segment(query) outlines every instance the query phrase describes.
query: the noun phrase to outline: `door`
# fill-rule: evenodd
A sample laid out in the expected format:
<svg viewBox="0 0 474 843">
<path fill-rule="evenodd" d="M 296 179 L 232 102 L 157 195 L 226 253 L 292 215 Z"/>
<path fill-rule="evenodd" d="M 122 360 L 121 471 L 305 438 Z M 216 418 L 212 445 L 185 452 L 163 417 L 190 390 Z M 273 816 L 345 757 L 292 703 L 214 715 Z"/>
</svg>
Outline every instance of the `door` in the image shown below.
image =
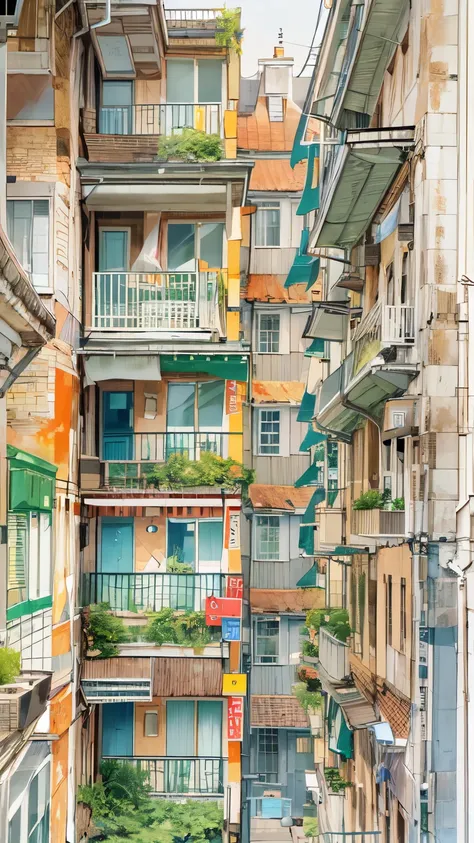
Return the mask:
<svg viewBox="0 0 474 843">
<path fill-rule="evenodd" d="M 162 107 L 162 125 L 165 124 L 167 135 L 186 128 L 194 128 L 194 59 L 175 59 L 167 61 L 167 78 L 166 82 L 167 90 L 166 96 L 168 105 Z"/>
<path fill-rule="evenodd" d="M 312 752 L 312 740 L 309 732 L 292 732 L 288 731 L 287 735 L 288 745 L 288 782 L 287 795 L 292 801 L 292 816 L 303 817 L 303 806 L 306 801 L 306 788 L 305 771 L 310 770 L 314 768 L 314 760 Z"/>
<path fill-rule="evenodd" d="M 191 271 L 195 270 L 196 266 L 195 235 L 195 225 L 192 223 L 168 223 L 168 250 L 167 254 L 168 266 L 168 271 Z"/>
<path fill-rule="evenodd" d="M 125 461 L 133 459 L 133 391 L 128 391 L 108 391 L 103 393 L 103 426 L 102 459 L 106 461 Z"/>
<path fill-rule="evenodd" d="M 95 292 L 95 306 L 96 326 L 106 328 L 119 328 L 134 327 L 136 316 L 136 299 L 134 284 L 129 292 L 126 273 L 129 265 L 129 237 L 130 233 L 128 229 L 105 229 L 101 228 L 99 234 L 99 274 Z"/>
<path fill-rule="evenodd" d="M 99 132 L 103 134 L 114 134 L 125 135 L 133 133 L 133 81 L 116 81 L 104 81 L 102 87 L 102 102 L 100 111 Z"/>
<path fill-rule="evenodd" d="M 102 575 L 99 580 L 100 586 L 98 601 L 108 603 L 113 611 L 119 611 L 132 610 L 135 600 L 134 590 L 131 586 L 131 578 L 134 568 L 134 548 L 133 519 L 110 517 L 101 517 L 100 522 L 99 570 Z"/>
<path fill-rule="evenodd" d="M 195 459 L 195 436 L 194 432 L 195 404 L 195 383 L 179 383 L 168 383 L 167 406 L 167 418 L 166 453 L 167 459 L 171 454 L 178 453 L 185 454 L 191 459 Z"/>
<path fill-rule="evenodd" d="M 104 704 L 101 706 L 102 714 L 102 753 L 103 757 L 133 757 L 133 739 L 134 705 L 131 701 L 124 703 L 114 703 Z"/>
<path fill-rule="evenodd" d="M 222 735 L 222 718 L 223 714 L 221 701 L 204 701 L 200 700 L 197 704 L 197 754 L 200 758 L 197 762 L 196 781 L 199 785 L 199 791 L 203 793 L 215 793 L 219 791 L 219 787 L 221 775 Z"/>
<path fill-rule="evenodd" d="M 221 269 L 223 264 L 223 247 L 224 227 L 224 223 L 205 223 L 200 225 L 199 232 L 199 258 L 208 264 L 209 269 Z"/>
</svg>

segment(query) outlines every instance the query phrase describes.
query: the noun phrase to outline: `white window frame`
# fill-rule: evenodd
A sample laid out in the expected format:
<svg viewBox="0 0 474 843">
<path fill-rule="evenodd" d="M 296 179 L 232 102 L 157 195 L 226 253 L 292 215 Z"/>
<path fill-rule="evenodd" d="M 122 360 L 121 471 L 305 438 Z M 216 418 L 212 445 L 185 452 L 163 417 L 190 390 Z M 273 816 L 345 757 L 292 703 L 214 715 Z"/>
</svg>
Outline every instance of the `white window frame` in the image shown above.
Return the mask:
<svg viewBox="0 0 474 843">
<path fill-rule="evenodd" d="M 227 72 L 226 63 L 223 59 L 222 64 L 221 97 L 220 103 L 204 103 L 207 105 L 219 104 L 223 110 L 226 101 L 227 79 Z M 201 58 L 191 58 L 194 62 L 194 90 L 193 94 L 194 98 L 194 104 L 198 104 L 198 91 L 199 87 L 198 72 L 198 61 L 205 60 L 205 55 Z M 181 103 L 168 102 L 168 94 L 166 88 L 165 95 L 165 99 L 163 104 L 179 104 Z M 179 57 L 175 56 L 174 60 L 181 60 L 185 58 L 191 59 L 189 56 L 185 56 Z M 166 65 L 173 62 L 173 57 L 166 59 Z M 214 60 L 219 57 L 209 56 L 207 58 Z"/>
<path fill-rule="evenodd" d="M 254 344 L 255 354 L 270 355 L 286 355 L 290 353 L 290 312 L 289 308 L 277 308 L 273 307 L 263 308 L 258 307 L 255 311 L 254 328 Z M 279 346 L 278 351 L 260 351 L 260 324 L 262 316 L 279 316 Z"/>
<path fill-rule="evenodd" d="M 269 201 L 262 200 L 257 203 L 257 208 L 255 216 L 255 225 L 254 248 L 271 249 L 277 249 L 281 248 L 282 234 L 282 209 L 280 200 Z M 259 231 L 258 222 L 259 214 L 264 214 L 269 211 L 278 211 L 279 217 L 279 224 L 278 229 L 279 235 L 277 244 L 269 244 L 266 242 L 262 243 L 258 242 L 258 235 Z M 266 223 L 262 228 L 265 241 L 267 241 L 267 228 Z"/>
<path fill-rule="evenodd" d="M 253 639 L 253 664 L 263 666 L 272 666 L 281 664 L 281 633 L 282 635 L 280 618 L 275 616 L 265 616 L 254 618 Z M 278 651 L 275 657 L 272 656 L 258 655 L 257 650 L 257 642 L 259 638 L 258 629 L 260 624 L 269 623 L 278 623 Z M 264 658 L 273 659 L 273 661 L 263 661 Z"/>
<path fill-rule="evenodd" d="M 281 547 L 282 531 L 281 529 L 282 525 L 281 517 L 279 515 L 267 514 L 259 514 L 254 516 L 254 549 L 253 558 L 257 561 L 280 561 L 282 549 Z M 259 533 L 259 529 L 263 528 L 265 525 L 259 523 L 259 519 L 278 519 L 273 525 L 267 524 L 267 528 L 270 526 L 276 527 L 278 524 L 278 552 L 273 554 L 269 553 L 268 555 L 262 554 Z"/>
<path fill-rule="evenodd" d="M 146 710 L 144 714 L 143 729 L 144 737 L 158 737 L 159 729 L 159 716 L 158 709 L 153 709 L 151 710 Z M 156 721 L 156 731 L 147 731 L 147 718 L 153 717 Z M 155 728 L 155 726 L 152 727 Z"/>
<path fill-rule="evenodd" d="M 175 518 L 169 517 L 166 524 L 170 522 L 179 523 L 193 523 L 195 534 L 195 550 L 194 573 L 217 573 L 221 572 L 223 562 L 224 550 L 224 542 L 223 540 L 222 555 L 220 560 L 199 560 L 199 525 L 203 523 L 217 522 L 221 524 L 223 531 L 224 527 L 222 518 Z M 171 556 L 171 548 L 168 547 L 168 529 L 166 525 L 166 559 Z M 200 566 L 205 566 L 201 572 Z M 213 570 L 215 566 L 217 570 Z"/>
<path fill-rule="evenodd" d="M 117 272 L 130 273 L 130 268 L 131 244 L 132 230 L 131 226 L 127 226 L 119 225 L 115 226 L 107 225 L 100 225 L 98 229 L 98 233 L 97 256 L 100 257 L 101 239 L 102 232 L 108 232 L 127 231 L 127 269 L 123 270 L 98 270 L 98 272 Z"/>
<path fill-rule="evenodd" d="M 265 457 L 282 456 L 282 423 L 281 412 L 280 408 L 266 407 L 264 408 L 259 408 L 257 412 L 257 455 Z M 277 433 L 278 437 L 278 443 L 262 443 L 262 436 L 272 436 Z M 275 429 L 270 432 L 262 432 L 262 423 L 277 425 L 278 430 Z M 267 448 L 276 448 L 276 450 L 264 450 L 265 446 Z M 269 414 L 273 414 L 275 418 L 270 419 Z"/>
<path fill-rule="evenodd" d="M 52 799 L 51 784 L 51 776 L 52 756 L 50 753 L 39 765 L 34 771 L 30 777 L 21 793 L 12 805 L 8 807 L 7 824 L 7 841 L 9 834 L 9 827 L 11 821 L 19 810 L 21 811 L 21 837 L 11 843 L 28 843 L 34 831 L 42 820 L 49 806 L 50 822 L 51 820 L 51 803 Z M 49 781 L 49 800 L 42 815 L 37 821 L 31 833 L 28 832 L 29 796 L 31 785 L 33 781 L 48 764 L 50 768 Z M 10 771 L 10 777 L 12 777 L 14 771 Z M 22 755 L 22 759 L 26 756 Z M 18 764 L 17 769 L 21 765 Z"/>
<path fill-rule="evenodd" d="M 273 313 L 269 312 L 258 312 L 257 315 L 257 353 L 262 354 L 279 354 L 280 352 L 282 335 L 281 326 L 281 314 L 278 312 Z M 277 333 L 274 328 L 262 328 L 262 319 L 278 319 L 278 349 L 276 350 L 267 347 L 265 350 L 261 348 L 261 343 L 262 333 L 266 334 L 266 345 L 272 345 L 271 336 L 269 336 Z"/>
<path fill-rule="evenodd" d="M 53 269 L 52 260 L 53 250 L 52 246 L 53 226 L 52 203 L 50 197 L 42 195 L 34 196 L 25 196 L 17 195 L 15 196 L 7 195 L 7 203 L 29 202 L 31 206 L 31 240 L 29 249 L 30 253 L 30 268 L 23 266 L 24 270 L 29 277 L 33 286 L 38 293 L 52 294 L 55 284 L 51 283 L 53 276 Z M 47 243 L 48 283 L 44 284 L 35 283 L 33 268 L 33 258 L 34 216 L 33 212 L 34 206 L 34 202 L 48 202 L 48 211 L 47 218 L 48 222 Z M 13 239 L 11 241 L 13 246 Z"/>
</svg>

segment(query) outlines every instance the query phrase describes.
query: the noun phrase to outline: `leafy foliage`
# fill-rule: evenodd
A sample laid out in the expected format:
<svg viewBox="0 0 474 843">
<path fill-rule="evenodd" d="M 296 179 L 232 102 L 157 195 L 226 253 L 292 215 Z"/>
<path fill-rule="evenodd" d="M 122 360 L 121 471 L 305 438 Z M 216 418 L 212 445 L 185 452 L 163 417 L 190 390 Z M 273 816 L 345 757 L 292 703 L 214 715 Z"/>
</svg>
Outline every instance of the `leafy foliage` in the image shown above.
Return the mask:
<svg viewBox="0 0 474 843">
<path fill-rule="evenodd" d="M 8 647 L 0 647 L 0 686 L 13 683 L 20 672 L 21 659 L 20 658 L 20 653 Z"/>
<path fill-rule="evenodd" d="M 318 658 L 319 654 L 319 648 L 312 642 L 307 640 L 303 642 L 302 648 L 302 652 L 303 656 L 313 657 L 314 658 Z"/>
<path fill-rule="evenodd" d="M 321 690 L 321 683 L 318 677 L 316 669 L 303 665 L 298 668 L 297 675 L 300 682 L 305 683 L 308 691 L 315 692 Z"/>
<path fill-rule="evenodd" d="M 196 612 L 176 613 L 172 608 L 164 608 L 158 612 L 150 616 L 149 621 L 144 633 L 145 640 L 152 642 L 159 646 L 166 643 L 199 647 L 205 646 L 211 639 L 210 628 L 206 625 L 205 612 Z"/>
<path fill-rule="evenodd" d="M 311 610 L 307 613 L 306 622 L 306 627 L 316 633 L 318 633 L 321 626 L 325 627 L 329 633 L 345 644 L 351 632 L 351 628 L 349 622 L 349 616 L 347 610 L 343 609 L 324 609 Z"/>
<path fill-rule="evenodd" d="M 122 620 L 110 613 L 110 606 L 108 603 L 92 604 L 89 609 L 87 628 L 88 635 L 92 638 L 92 648 L 101 652 L 93 658 L 102 659 L 106 659 L 117 655 L 119 651 L 118 644 L 129 641 L 129 636 Z"/>
<path fill-rule="evenodd" d="M 218 46 L 228 49 L 234 49 L 239 56 L 242 52 L 243 29 L 240 26 L 240 10 L 236 9 L 224 9 L 220 13 L 216 19 L 217 29 L 215 39 Z"/>
<path fill-rule="evenodd" d="M 166 800 L 153 800 L 150 796 L 145 773 L 131 764 L 108 761 L 103 762 L 100 769 L 102 780 L 90 786 L 83 786 L 78 789 L 78 800 L 91 807 L 93 823 L 101 837 L 109 843 L 175 843 L 179 840 L 188 839 L 194 843 L 206 843 L 220 836 L 223 825 L 223 810 L 217 803 L 190 801 L 179 803 Z"/>
<path fill-rule="evenodd" d="M 309 838 L 319 836 L 319 822 L 317 817 L 305 817 L 303 820 L 303 829 L 305 837 Z"/>
<path fill-rule="evenodd" d="M 212 162 L 221 160 L 223 156 L 223 145 L 220 136 L 216 134 L 209 134 L 203 131 L 187 128 L 178 133 L 160 137 L 158 144 L 158 159 L 168 160 L 172 159 L 190 162 Z"/>
<path fill-rule="evenodd" d="M 246 468 L 241 464 L 230 458 L 223 458 L 211 452 L 206 451 L 202 453 L 199 461 L 191 461 L 186 454 L 172 454 L 165 464 L 155 466 L 148 476 L 148 484 L 165 489 L 201 486 L 220 486 L 227 489 L 231 489 L 241 486 L 244 492 L 254 480 L 255 471 Z"/>
<path fill-rule="evenodd" d="M 383 508 L 385 501 L 383 494 L 377 490 L 369 490 L 362 493 L 353 503 L 353 510 L 370 510 Z"/>
<path fill-rule="evenodd" d="M 394 498 L 391 505 L 393 510 L 400 511 L 404 511 L 405 509 L 405 503 L 404 498 Z"/>
<path fill-rule="evenodd" d="M 167 558 L 166 571 L 167 573 L 186 574 L 190 574 L 194 573 L 192 564 L 181 562 L 179 559 L 178 554 L 176 554 Z"/>
<path fill-rule="evenodd" d="M 303 709 L 307 712 L 315 711 L 321 709 L 322 699 L 321 693 L 308 690 L 307 686 L 304 682 L 294 684 L 292 690 L 294 695 Z"/>
<path fill-rule="evenodd" d="M 346 788 L 352 786 L 351 782 L 347 781 L 341 777 L 340 772 L 338 768 L 325 768 L 324 772 L 325 776 L 328 786 L 332 791 L 333 793 L 337 793 L 344 792 Z"/>
</svg>

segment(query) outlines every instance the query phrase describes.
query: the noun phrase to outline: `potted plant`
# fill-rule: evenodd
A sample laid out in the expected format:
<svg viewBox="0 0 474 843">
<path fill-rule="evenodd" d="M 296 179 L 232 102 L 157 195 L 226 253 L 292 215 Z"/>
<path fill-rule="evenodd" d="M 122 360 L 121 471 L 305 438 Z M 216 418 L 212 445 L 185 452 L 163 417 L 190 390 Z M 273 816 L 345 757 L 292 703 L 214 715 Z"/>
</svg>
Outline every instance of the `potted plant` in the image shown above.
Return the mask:
<svg viewBox="0 0 474 843">
<path fill-rule="evenodd" d="M 228 9 L 224 8 L 219 14 L 216 19 L 217 32 L 215 36 L 216 44 L 229 50 L 232 49 L 240 56 L 242 51 L 243 30 L 240 25 L 240 9 Z"/>
</svg>

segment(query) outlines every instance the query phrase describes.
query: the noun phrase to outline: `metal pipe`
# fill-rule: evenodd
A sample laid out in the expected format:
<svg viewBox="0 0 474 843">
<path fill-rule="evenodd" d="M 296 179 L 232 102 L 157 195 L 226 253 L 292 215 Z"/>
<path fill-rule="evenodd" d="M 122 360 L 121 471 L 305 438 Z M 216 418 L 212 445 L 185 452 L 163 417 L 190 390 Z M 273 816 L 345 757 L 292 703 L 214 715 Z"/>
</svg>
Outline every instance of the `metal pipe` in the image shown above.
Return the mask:
<svg viewBox="0 0 474 843">
<path fill-rule="evenodd" d="M 106 0 L 106 11 L 105 18 L 93 24 L 90 28 L 91 30 L 99 28 L 110 24 L 111 20 L 111 0 Z"/>
</svg>

